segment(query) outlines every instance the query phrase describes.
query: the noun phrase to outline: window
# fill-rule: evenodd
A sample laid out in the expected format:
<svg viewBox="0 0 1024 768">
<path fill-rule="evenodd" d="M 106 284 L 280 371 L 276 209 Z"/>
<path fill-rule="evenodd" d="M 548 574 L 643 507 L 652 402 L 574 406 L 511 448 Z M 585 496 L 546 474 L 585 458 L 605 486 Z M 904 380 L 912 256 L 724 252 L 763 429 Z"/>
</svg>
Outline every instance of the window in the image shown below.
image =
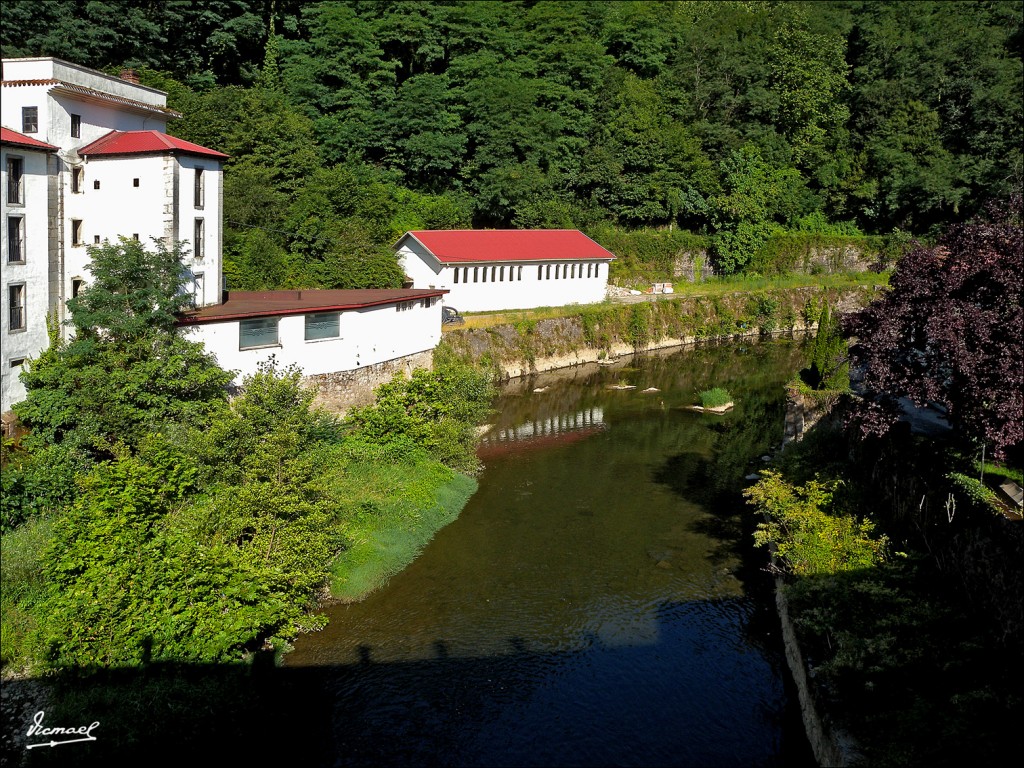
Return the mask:
<svg viewBox="0 0 1024 768">
<path fill-rule="evenodd" d="M 133 233 L 132 235 L 132 239 L 135 241 L 139 241 L 139 233 Z"/>
<path fill-rule="evenodd" d="M 253 319 L 240 321 L 239 330 L 239 346 L 240 350 L 278 345 L 278 318 L 257 318 Z"/>
<path fill-rule="evenodd" d="M 474 266 L 473 271 L 473 281 L 474 283 L 478 282 L 478 276 L 479 268 Z"/>
<path fill-rule="evenodd" d="M 100 236 L 98 235 L 94 235 L 94 239 L 93 242 L 96 246 L 100 244 Z"/>
<path fill-rule="evenodd" d="M 93 186 L 94 190 L 99 190 L 100 188 L 100 182 L 97 178 L 95 181 L 94 179 Z"/>
<path fill-rule="evenodd" d="M 24 330 L 26 326 L 25 309 L 25 287 L 23 283 L 19 285 L 12 285 L 8 287 L 9 299 L 9 331 Z"/>
<path fill-rule="evenodd" d="M 560 275 L 560 273 L 561 265 L 555 265 L 555 279 L 559 279 Z"/>
<path fill-rule="evenodd" d="M 25 263 L 24 226 L 24 217 L 20 216 L 8 216 L 7 221 L 7 228 L 8 246 L 7 259 L 8 263 Z"/>
<path fill-rule="evenodd" d="M 571 269 L 570 278 L 575 278 L 576 276 L 576 265 L 571 265 Z"/>
<path fill-rule="evenodd" d="M 78 219 L 71 219 L 71 237 L 73 246 L 78 246 L 83 245 L 83 221 Z"/>
<path fill-rule="evenodd" d="M 82 193 L 84 190 L 84 168 L 80 167 L 76 167 L 71 169 L 71 189 L 72 193 Z"/>
<path fill-rule="evenodd" d="M 203 306 L 205 290 L 205 282 L 204 273 L 195 273 L 193 276 L 193 284 L 192 288 L 193 304 L 196 306 Z"/>
<path fill-rule="evenodd" d="M 517 267 L 517 280 L 520 281 L 522 280 L 522 266 Z"/>
<path fill-rule="evenodd" d="M 459 283 L 459 269 L 455 267 L 454 272 L 454 283 L 457 284 Z"/>
<path fill-rule="evenodd" d="M 24 358 L 12 358 L 10 361 L 10 368 L 13 369 L 21 368 L 24 366 L 26 359 Z"/>
<path fill-rule="evenodd" d="M 587 276 L 588 278 L 592 277 L 592 264 L 588 264 L 587 267 Z"/>
<path fill-rule="evenodd" d="M 482 270 L 482 278 L 481 282 L 487 283 L 487 277 L 488 271 L 486 266 Z"/>
<path fill-rule="evenodd" d="M 23 158 L 8 157 L 7 162 L 7 174 L 8 178 L 7 195 L 7 200 L 8 204 L 24 204 L 23 189 L 24 185 L 23 178 Z"/>
<path fill-rule="evenodd" d="M 194 191 L 194 207 L 197 209 L 204 209 L 204 204 L 205 193 L 204 186 L 204 169 L 200 168 L 195 168 Z"/>
<path fill-rule="evenodd" d="M 22 107 L 22 133 L 34 133 L 38 132 L 38 107 Z"/>
<path fill-rule="evenodd" d="M 505 268 L 506 267 L 502 266 L 499 271 L 499 281 L 503 282 L 505 279 Z"/>
<path fill-rule="evenodd" d="M 195 259 L 202 259 L 204 256 L 204 219 L 195 219 L 194 228 L 194 233 L 193 254 Z"/>
<path fill-rule="evenodd" d="M 340 338 L 340 313 L 317 313 L 305 315 L 305 341 Z"/>
<path fill-rule="evenodd" d="M 71 137 L 76 138 L 81 138 L 81 116 L 76 114 L 71 114 Z"/>
<path fill-rule="evenodd" d="M 551 265 L 546 265 L 545 276 L 546 279 L 551 279 Z"/>
<path fill-rule="evenodd" d="M 491 271 L 491 281 L 494 282 L 496 281 L 497 272 L 497 268 L 496 266 L 492 266 Z"/>
<path fill-rule="evenodd" d="M 138 178 L 133 178 L 133 187 L 137 187 L 136 188 L 140 186 L 140 179 Z"/>
<path fill-rule="evenodd" d="M 72 282 L 71 298 L 76 298 L 81 292 L 84 286 L 84 280 L 80 278 L 74 278 Z"/>
<path fill-rule="evenodd" d="M 538 278 L 536 279 L 540 280 L 543 279 L 543 266 L 538 265 Z"/>
</svg>

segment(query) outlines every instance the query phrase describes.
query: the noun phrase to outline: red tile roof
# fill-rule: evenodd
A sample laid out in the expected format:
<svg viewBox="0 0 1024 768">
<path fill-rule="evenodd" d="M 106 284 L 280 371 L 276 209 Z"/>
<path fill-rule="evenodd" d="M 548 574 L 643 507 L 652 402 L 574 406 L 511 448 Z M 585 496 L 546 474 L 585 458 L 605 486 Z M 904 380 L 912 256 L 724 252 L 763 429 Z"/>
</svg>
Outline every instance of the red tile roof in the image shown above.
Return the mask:
<svg viewBox="0 0 1024 768">
<path fill-rule="evenodd" d="M 229 155 L 153 130 L 124 132 L 114 130 L 95 141 L 79 149 L 78 154 L 86 156 L 135 154 L 152 153 L 175 153 L 205 156 L 220 159 L 227 159 Z"/>
<path fill-rule="evenodd" d="M 256 292 L 231 291 L 223 304 L 201 308 L 188 313 L 178 321 L 180 325 L 189 325 L 261 317 L 303 314 L 312 312 L 348 310 L 403 302 L 444 295 L 449 291 L 441 289 L 364 289 L 342 290 L 310 290 L 304 289 Z"/>
<path fill-rule="evenodd" d="M 0 142 L 19 146 L 33 148 L 48 151 L 57 151 L 59 148 L 28 136 L 8 128 L 0 127 Z"/>
<path fill-rule="evenodd" d="M 500 262 L 505 261 L 592 260 L 614 260 L 614 255 L 578 230 L 423 230 L 407 232 L 394 247 L 398 250 L 407 238 L 414 238 L 442 263 Z"/>
</svg>

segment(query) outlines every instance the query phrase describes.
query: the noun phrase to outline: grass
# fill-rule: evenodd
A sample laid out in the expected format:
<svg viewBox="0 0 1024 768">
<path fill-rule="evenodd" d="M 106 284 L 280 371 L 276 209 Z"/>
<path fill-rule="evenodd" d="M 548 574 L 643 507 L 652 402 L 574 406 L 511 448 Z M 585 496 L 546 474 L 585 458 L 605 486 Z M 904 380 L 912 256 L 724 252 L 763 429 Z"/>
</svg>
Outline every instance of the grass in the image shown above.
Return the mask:
<svg viewBox="0 0 1024 768">
<path fill-rule="evenodd" d="M 347 602 L 357 601 L 381 586 L 410 563 L 441 528 L 453 521 L 477 488 L 477 482 L 468 476 L 457 474 L 429 458 L 421 458 L 408 463 L 395 465 L 360 462 L 349 466 L 342 481 L 345 487 L 335 489 L 358 510 L 348 521 L 347 534 L 351 546 L 332 563 L 330 582 L 331 596 Z"/>
<path fill-rule="evenodd" d="M 1014 481 L 1019 485 L 1024 486 L 1024 472 L 1020 469 L 994 464 L 986 461 L 984 464 L 984 476 L 993 478 L 997 477 Z M 980 475 L 981 466 L 981 462 L 975 462 L 976 469 Z"/>
<path fill-rule="evenodd" d="M 50 538 L 52 525 L 48 519 L 43 518 L 31 521 L 0 537 L 0 664 L 5 670 L 26 668 L 28 661 L 27 642 L 37 623 L 30 608 L 45 597 L 46 585 L 42 569 L 42 556 Z"/>
<path fill-rule="evenodd" d="M 725 389 L 720 387 L 716 387 L 709 390 L 701 391 L 699 394 L 703 408 L 710 408 L 720 407 L 732 402 L 734 397 Z"/>
<path fill-rule="evenodd" d="M 864 272 L 860 273 L 840 273 L 823 275 L 793 274 L 771 277 L 756 275 L 744 275 L 711 278 L 700 282 L 683 282 L 674 284 L 675 293 L 655 296 L 656 302 L 669 302 L 687 298 L 714 298 L 736 293 L 814 287 L 839 289 L 888 284 L 889 273 Z M 596 304 L 538 308 L 497 312 L 464 312 L 465 325 L 444 329 L 455 330 L 492 327 L 498 325 L 584 315 L 602 311 L 619 302 L 607 301 Z"/>
</svg>

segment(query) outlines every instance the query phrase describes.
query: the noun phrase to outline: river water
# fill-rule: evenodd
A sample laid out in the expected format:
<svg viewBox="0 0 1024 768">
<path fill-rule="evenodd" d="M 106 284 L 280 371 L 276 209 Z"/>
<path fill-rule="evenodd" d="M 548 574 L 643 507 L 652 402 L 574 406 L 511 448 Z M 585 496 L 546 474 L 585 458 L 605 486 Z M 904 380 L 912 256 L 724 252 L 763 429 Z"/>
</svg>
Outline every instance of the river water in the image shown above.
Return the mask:
<svg viewBox="0 0 1024 768">
<path fill-rule="evenodd" d="M 812 764 L 786 678 L 768 581 L 746 544 L 752 522 L 736 500 L 747 476 L 782 439 L 784 383 L 803 362 L 799 342 L 783 341 L 688 349 L 547 374 L 506 385 L 497 401 L 494 425 L 479 449 L 485 466 L 478 491 L 456 521 L 438 533 L 419 558 L 385 587 L 359 604 L 334 606 L 326 630 L 300 638 L 285 667 L 323 673 L 329 696 L 327 763 L 403 765 L 627 765 L 734 766 Z M 687 410 L 699 390 L 724 385 L 735 395 L 736 409 L 720 417 Z"/>
</svg>

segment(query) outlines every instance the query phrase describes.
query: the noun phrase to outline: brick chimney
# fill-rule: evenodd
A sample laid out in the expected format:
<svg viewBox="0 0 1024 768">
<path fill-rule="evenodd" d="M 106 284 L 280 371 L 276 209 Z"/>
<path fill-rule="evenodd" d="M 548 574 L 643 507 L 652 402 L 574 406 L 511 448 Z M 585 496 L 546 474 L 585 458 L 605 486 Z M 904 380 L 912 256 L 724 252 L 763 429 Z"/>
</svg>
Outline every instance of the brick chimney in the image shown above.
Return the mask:
<svg viewBox="0 0 1024 768">
<path fill-rule="evenodd" d="M 130 83 L 139 84 L 139 76 L 136 70 L 127 68 L 121 70 L 120 74 L 120 78 Z"/>
</svg>

